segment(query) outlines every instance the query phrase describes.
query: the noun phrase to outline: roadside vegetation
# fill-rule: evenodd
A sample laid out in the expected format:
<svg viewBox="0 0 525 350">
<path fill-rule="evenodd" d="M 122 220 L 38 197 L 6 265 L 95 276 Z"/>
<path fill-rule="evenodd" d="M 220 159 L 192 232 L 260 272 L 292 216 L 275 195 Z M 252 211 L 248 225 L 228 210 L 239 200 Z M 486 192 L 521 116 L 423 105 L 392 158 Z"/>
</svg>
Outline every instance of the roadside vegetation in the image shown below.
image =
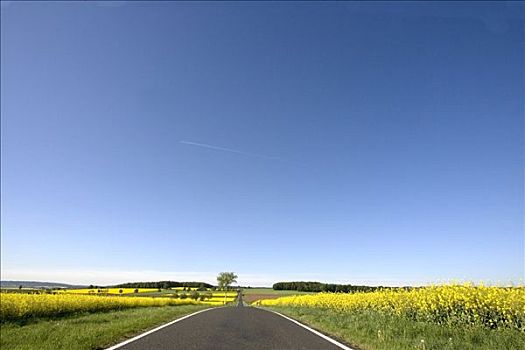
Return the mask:
<svg viewBox="0 0 525 350">
<path fill-rule="evenodd" d="M 328 309 L 324 309 L 305 307 L 271 307 L 271 309 L 293 318 L 339 340 L 355 349 L 366 350 L 495 350 L 525 350 L 525 334 L 517 330 L 507 329 L 490 329 L 480 326 L 465 325 L 461 326 L 441 325 L 429 322 L 419 321 L 371 310 L 362 310 L 350 312 L 345 312 Z"/>
<path fill-rule="evenodd" d="M 112 310 L 121 310 L 131 308 L 136 308 L 202 304 L 216 306 L 233 302 L 237 296 L 237 292 L 232 291 L 216 292 L 209 291 L 204 292 L 192 291 L 162 293 L 157 296 L 135 296 L 100 294 L 96 295 L 77 293 L 70 294 L 62 292 L 56 293 L 38 293 L 33 291 L 24 293 L 17 291 L 16 293 L 4 292 L 0 293 L 0 322 L 17 321 L 43 317 L 60 317 L 78 313 L 97 312 L 104 312 Z"/>
<path fill-rule="evenodd" d="M 117 287 L 61 288 L 50 289 L 18 288 L 4 288 L 0 294 L 0 301 L 1 349 L 100 349 L 119 342 L 126 338 L 184 315 L 213 306 L 224 305 L 234 302 L 238 294 L 230 288 L 236 277 L 233 273 L 219 274 L 221 290 L 211 285 L 198 282 L 141 282 L 124 284 Z"/>
<path fill-rule="evenodd" d="M 162 324 L 191 313 L 211 307 L 209 305 L 200 304 L 196 305 L 187 305 L 137 308 L 124 310 L 83 314 L 50 319 L 34 319 L 21 322 L 10 322 L 2 323 L 0 329 L 0 349 L 19 350 L 31 350 L 35 349 L 44 350 L 83 350 L 102 349 Z"/>
<path fill-rule="evenodd" d="M 453 285 L 408 289 L 389 289 L 366 293 L 320 293 L 312 295 L 293 296 L 257 301 L 256 305 L 269 307 L 310 324 L 315 327 L 341 338 L 346 342 L 363 349 L 525 349 L 525 289 L 475 286 L 471 285 Z"/>
<path fill-rule="evenodd" d="M 197 301 L 190 299 L 158 298 L 142 297 L 112 297 L 81 295 L 53 294 L 41 294 L 1 293 L 0 318 L 1 322 L 12 321 L 20 321 L 34 318 L 49 317 L 58 317 L 81 313 L 108 311 L 142 307 L 188 305 L 198 304 Z"/>
</svg>

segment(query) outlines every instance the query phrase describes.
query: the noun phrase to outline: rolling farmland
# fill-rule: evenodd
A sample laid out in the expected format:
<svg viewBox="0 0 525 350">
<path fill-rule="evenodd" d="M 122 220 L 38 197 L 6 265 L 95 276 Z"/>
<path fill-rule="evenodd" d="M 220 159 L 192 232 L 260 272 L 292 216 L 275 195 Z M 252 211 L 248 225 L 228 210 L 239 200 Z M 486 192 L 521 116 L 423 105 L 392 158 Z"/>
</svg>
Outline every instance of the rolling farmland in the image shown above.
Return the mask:
<svg viewBox="0 0 525 350">
<path fill-rule="evenodd" d="M 187 288 L 177 287 L 175 288 L 164 289 L 150 288 L 103 288 L 81 289 L 70 289 L 54 291 L 53 293 L 64 294 L 87 295 L 111 295 L 109 296 L 121 295 L 137 297 L 147 296 L 148 297 L 159 297 L 179 299 L 191 299 L 200 301 L 200 302 L 212 305 L 223 305 L 230 302 L 233 302 L 237 296 L 237 292 L 231 291 L 216 291 L 209 289 L 199 291 L 197 288 Z"/>
<path fill-rule="evenodd" d="M 233 303 L 237 297 L 237 292 L 208 290 L 204 291 L 175 289 L 159 290 L 155 289 L 104 288 L 88 289 L 87 288 L 66 290 L 3 289 L 0 295 L 1 348 L 18 349 L 29 349 L 38 347 L 40 349 L 89 349 L 107 346 L 124 337 L 160 323 L 168 321 L 174 317 L 216 306 L 222 306 Z M 61 334 L 60 338 L 44 336 L 52 330 L 57 334 Z M 74 331 L 79 326 L 81 330 Z"/>
<path fill-rule="evenodd" d="M 270 299 L 274 299 L 285 296 L 295 295 L 299 295 L 312 294 L 311 292 L 305 292 L 286 290 L 275 290 L 271 288 L 248 288 L 243 290 L 243 296 L 244 300 L 248 303 L 252 303 L 258 300 Z"/>
<path fill-rule="evenodd" d="M 123 294 L 150 293 L 153 293 L 159 290 L 155 288 L 85 288 L 81 289 L 67 289 L 55 291 L 58 293 L 69 294 L 110 294 L 114 295 Z"/>
<path fill-rule="evenodd" d="M 291 327 L 289 331 L 298 334 L 297 344 L 317 344 L 311 335 L 298 330 L 279 317 L 254 309 L 258 308 L 282 313 L 344 341 L 355 349 L 468 349 L 525 349 L 525 288 L 477 286 L 466 284 L 377 290 L 372 292 L 338 293 L 319 293 L 288 291 L 276 291 L 264 288 L 244 289 L 236 303 L 237 292 L 230 291 L 165 289 L 160 292 L 156 289 L 94 289 L 59 290 L 51 293 L 38 293 L 34 290 L 21 290 L 1 293 L 2 301 L 0 311 L 3 332 L 2 343 L 15 344 L 25 341 L 24 332 L 36 332 L 35 337 L 40 337 L 39 327 L 55 327 L 51 320 L 61 320 L 71 327 L 75 327 L 73 320 L 106 319 L 114 314 L 119 316 L 111 322 L 109 329 L 117 328 L 116 336 L 104 338 L 117 340 L 125 333 L 120 327 L 131 327 L 135 333 L 147 325 L 154 325 L 172 315 L 201 310 L 211 307 L 229 305 L 228 310 L 207 313 L 153 334 L 126 348 L 133 349 L 152 342 L 165 345 L 178 344 L 185 348 L 196 349 L 209 343 L 191 343 L 192 335 L 181 335 L 180 329 L 194 328 L 193 333 L 205 342 L 226 341 L 224 336 L 228 333 L 228 345 L 246 347 L 241 334 L 264 334 L 268 338 L 260 343 L 250 343 L 256 348 L 263 348 L 272 342 L 277 348 L 291 346 L 278 329 Z M 229 324 L 227 333 L 218 333 L 221 324 Z M 332 349 L 332 345 L 321 342 L 318 349 Z M 119 327 L 117 319 L 128 320 Z M 247 303 L 253 306 L 236 310 Z M 91 327 L 99 327 L 99 321 L 95 321 Z M 94 336 L 88 331 L 85 336 L 89 339 Z M 139 315 L 135 322 L 131 315 Z M 236 323 L 237 318 L 246 320 Z M 82 349 L 93 349 L 87 345 Z"/>
</svg>

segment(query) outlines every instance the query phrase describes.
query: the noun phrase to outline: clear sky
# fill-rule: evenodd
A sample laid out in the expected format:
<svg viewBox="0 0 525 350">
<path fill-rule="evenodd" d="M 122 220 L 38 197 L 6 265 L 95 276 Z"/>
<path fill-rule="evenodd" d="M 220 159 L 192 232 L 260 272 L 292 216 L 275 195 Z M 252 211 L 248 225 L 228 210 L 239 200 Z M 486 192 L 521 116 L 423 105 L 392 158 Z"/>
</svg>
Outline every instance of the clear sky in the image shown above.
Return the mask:
<svg viewBox="0 0 525 350">
<path fill-rule="evenodd" d="M 1 215 L 2 278 L 103 284 L 135 280 L 213 280 L 219 271 L 237 271 L 240 284 L 269 285 L 282 279 L 395 285 L 460 280 L 520 283 L 524 275 L 524 173 L 525 7 L 518 3 L 365 3 L 192 3 L 2 2 L 1 13 Z"/>
</svg>

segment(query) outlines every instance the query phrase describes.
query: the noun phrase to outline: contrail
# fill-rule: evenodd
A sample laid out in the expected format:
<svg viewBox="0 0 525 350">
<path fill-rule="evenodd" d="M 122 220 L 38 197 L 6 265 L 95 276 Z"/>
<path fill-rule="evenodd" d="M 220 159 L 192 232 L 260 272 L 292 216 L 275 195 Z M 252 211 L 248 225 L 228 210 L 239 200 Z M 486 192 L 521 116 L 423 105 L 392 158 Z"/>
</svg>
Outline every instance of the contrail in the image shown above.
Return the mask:
<svg viewBox="0 0 525 350">
<path fill-rule="evenodd" d="M 257 157 L 261 158 L 277 160 L 280 158 L 276 157 L 270 156 L 254 153 L 246 152 L 238 150 L 222 147 L 206 144 L 188 141 L 179 141 L 179 143 L 194 146 L 210 149 L 215 150 L 227 152 L 239 154 L 247 156 Z"/>
</svg>

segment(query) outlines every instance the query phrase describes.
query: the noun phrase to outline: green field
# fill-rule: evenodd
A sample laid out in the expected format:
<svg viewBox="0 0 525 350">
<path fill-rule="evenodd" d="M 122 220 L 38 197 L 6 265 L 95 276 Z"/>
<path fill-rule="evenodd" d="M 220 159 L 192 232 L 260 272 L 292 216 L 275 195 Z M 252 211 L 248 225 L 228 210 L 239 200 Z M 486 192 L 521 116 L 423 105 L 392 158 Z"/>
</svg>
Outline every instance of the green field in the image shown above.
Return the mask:
<svg viewBox="0 0 525 350">
<path fill-rule="evenodd" d="M 349 313 L 342 313 L 331 310 L 311 308 L 283 307 L 273 307 L 268 309 L 276 311 L 300 321 L 351 346 L 361 350 L 404 350 L 408 349 L 433 350 L 525 350 L 525 334 L 517 330 L 508 329 L 494 330 L 481 327 L 466 326 L 462 327 L 445 326 L 427 322 L 419 322 L 395 316 L 390 316 L 376 312 L 368 311 Z"/>
<path fill-rule="evenodd" d="M 288 295 L 310 294 L 314 294 L 311 292 L 304 292 L 289 290 L 274 290 L 271 288 L 243 288 L 242 291 L 244 295 L 262 294 L 266 294 L 268 295 L 272 294 L 281 296 Z"/>
<path fill-rule="evenodd" d="M 1 325 L 0 330 L 0 348 L 12 350 L 29 350 L 33 349 L 46 350 L 81 350 L 102 349 L 142 332 L 187 314 L 211 307 L 208 305 L 185 305 L 179 306 L 153 307 L 87 314 L 61 318 L 33 320 L 27 323 L 8 322 Z"/>
</svg>

